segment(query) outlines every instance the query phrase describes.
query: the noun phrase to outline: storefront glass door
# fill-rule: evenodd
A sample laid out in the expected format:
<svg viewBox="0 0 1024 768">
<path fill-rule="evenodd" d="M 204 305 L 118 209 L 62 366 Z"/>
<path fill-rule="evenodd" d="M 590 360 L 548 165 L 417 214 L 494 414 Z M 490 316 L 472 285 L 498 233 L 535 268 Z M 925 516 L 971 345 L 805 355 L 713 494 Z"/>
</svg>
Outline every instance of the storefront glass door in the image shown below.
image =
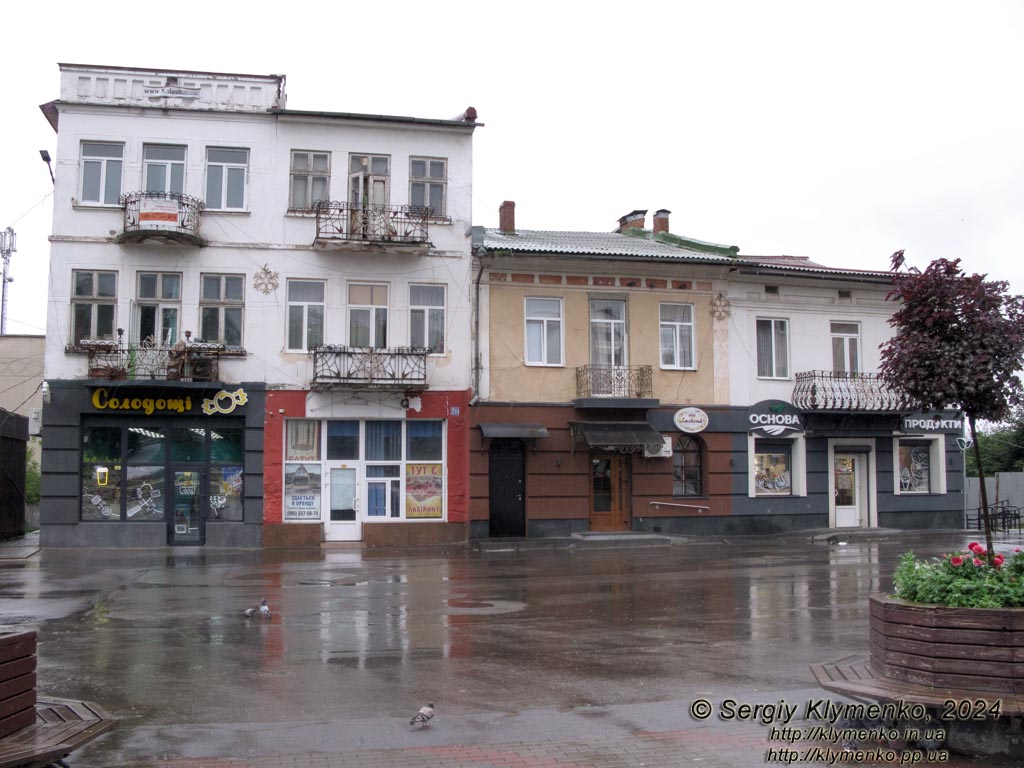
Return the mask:
<svg viewBox="0 0 1024 768">
<path fill-rule="evenodd" d="M 836 527 L 859 527 L 865 524 L 865 517 L 862 513 L 864 507 L 865 491 L 862 480 L 864 472 L 864 457 L 857 455 L 838 455 L 834 456 L 834 490 Z"/>
<path fill-rule="evenodd" d="M 170 540 L 171 545 L 198 545 L 205 542 L 205 511 L 202 502 L 207 496 L 204 490 L 202 473 L 196 470 L 186 470 L 174 469 L 173 474 L 173 501 Z"/>
<path fill-rule="evenodd" d="M 327 500 L 327 518 L 324 522 L 324 538 L 329 541 L 359 541 L 361 537 L 361 530 L 358 470 L 354 467 L 327 464 L 325 482 L 325 496 Z"/>
</svg>

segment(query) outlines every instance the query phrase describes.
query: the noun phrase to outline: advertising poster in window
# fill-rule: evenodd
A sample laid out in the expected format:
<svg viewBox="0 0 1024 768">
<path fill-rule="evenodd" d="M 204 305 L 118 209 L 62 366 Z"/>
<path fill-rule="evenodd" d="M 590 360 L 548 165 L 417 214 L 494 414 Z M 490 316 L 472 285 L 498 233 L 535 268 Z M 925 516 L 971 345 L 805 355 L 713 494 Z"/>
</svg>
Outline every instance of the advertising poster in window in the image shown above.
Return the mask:
<svg viewBox="0 0 1024 768">
<path fill-rule="evenodd" d="M 319 520 L 321 516 L 321 471 L 319 465 L 308 466 L 304 464 L 290 464 L 285 465 L 284 512 L 284 519 L 289 520 Z"/>
<path fill-rule="evenodd" d="M 756 495 L 792 495 L 791 475 L 789 464 L 789 454 L 781 453 L 756 453 L 755 458 L 755 485 Z"/>
<path fill-rule="evenodd" d="M 408 463 L 406 467 L 406 519 L 440 519 L 443 514 L 443 464 Z"/>
</svg>

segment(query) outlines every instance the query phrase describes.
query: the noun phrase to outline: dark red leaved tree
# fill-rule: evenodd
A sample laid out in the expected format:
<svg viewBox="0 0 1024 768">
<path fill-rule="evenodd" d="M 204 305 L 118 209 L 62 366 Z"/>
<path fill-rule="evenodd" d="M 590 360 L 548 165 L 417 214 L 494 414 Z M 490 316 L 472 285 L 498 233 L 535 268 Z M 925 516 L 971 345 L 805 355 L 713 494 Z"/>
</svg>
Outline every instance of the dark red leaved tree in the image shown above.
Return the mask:
<svg viewBox="0 0 1024 768">
<path fill-rule="evenodd" d="M 891 259 L 895 285 L 888 298 L 902 302 L 889 321 L 898 333 L 881 347 L 881 373 L 891 387 L 902 390 L 924 410 L 951 408 L 959 409 L 967 419 L 978 465 L 982 511 L 989 562 L 993 562 L 992 525 L 976 428 L 978 419 L 997 421 L 1007 417 L 1011 408 L 1024 400 L 1019 372 L 1024 366 L 1024 296 L 1008 294 L 1006 281 L 988 281 L 985 275 L 968 275 L 960 269 L 960 260 L 935 259 L 923 272 L 913 269 L 901 272 L 903 252 L 898 250 Z"/>
</svg>

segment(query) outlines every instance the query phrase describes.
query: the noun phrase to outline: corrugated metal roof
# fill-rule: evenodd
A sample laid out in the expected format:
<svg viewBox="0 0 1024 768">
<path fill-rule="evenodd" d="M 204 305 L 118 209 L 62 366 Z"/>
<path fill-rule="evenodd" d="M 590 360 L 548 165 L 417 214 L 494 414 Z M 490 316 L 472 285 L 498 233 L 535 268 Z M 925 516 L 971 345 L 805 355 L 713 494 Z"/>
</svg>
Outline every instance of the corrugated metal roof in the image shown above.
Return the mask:
<svg viewBox="0 0 1024 768">
<path fill-rule="evenodd" d="M 869 277 L 888 280 L 893 274 L 888 270 L 867 270 L 828 266 L 812 261 L 807 257 L 786 255 L 768 256 L 751 256 L 745 255 L 738 258 L 747 266 L 791 271 Z"/>
<path fill-rule="evenodd" d="M 647 260 L 689 260 L 707 262 L 735 262 L 737 257 L 717 252 L 714 250 L 730 250 L 729 246 L 708 245 L 708 250 L 680 245 L 643 235 L 627 235 L 619 233 L 517 230 L 515 234 L 504 233 L 496 229 L 485 229 L 484 246 L 491 251 L 510 251 L 516 253 L 551 253 L 571 255 L 601 256 Z M 686 242 L 681 237 L 678 242 Z"/>
<path fill-rule="evenodd" d="M 824 275 L 870 278 L 872 283 L 888 280 L 892 274 L 886 270 L 865 270 L 826 266 L 801 256 L 779 255 L 769 256 L 737 255 L 738 248 L 669 235 L 656 235 L 646 230 L 640 230 L 638 234 L 623 234 L 615 232 L 596 232 L 517 230 L 513 235 L 496 229 L 485 229 L 483 244 L 488 251 L 518 254 L 558 254 L 562 255 L 632 259 L 640 261 L 688 261 L 706 263 L 726 263 L 738 266 L 741 273 L 779 272 L 788 273 L 812 273 Z"/>
</svg>

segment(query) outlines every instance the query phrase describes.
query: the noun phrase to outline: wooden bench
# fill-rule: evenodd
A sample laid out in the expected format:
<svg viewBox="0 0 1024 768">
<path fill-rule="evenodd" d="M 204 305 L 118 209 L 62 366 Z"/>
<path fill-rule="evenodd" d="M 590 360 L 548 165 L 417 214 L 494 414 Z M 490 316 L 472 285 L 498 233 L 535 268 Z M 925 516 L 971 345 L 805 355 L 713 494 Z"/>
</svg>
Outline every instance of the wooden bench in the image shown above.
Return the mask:
<svg viewBox="0 0 1024 768">
<path fill-rule="evenodd" d="M 863 656 L 848 656 L 835 661 L 811 665 L 811 671 L 820 686 L 828 690 L 854 699 L 876 701 L 882 703 L 900 703 L 920 704 L 930 709 L 942 709 L 947 701 L 1002 700 L 1002 715 L 1021 716 L 1024 712 L 1024 697 L 989 691 L 973 691 L 960 688 L 939 688 L 877 676 L 871 667 L 870 658 Z"/>
<path fill-rule="evenodd" d="M 114 726 L 115 720 L 105 710 L 89 702 L 47 697 L 39 697 L 35 707 L 35 723 L 0 740 L 0 768 L 43 768 L 65 757 Z"/>
<path fill-rule="evenodd" d="M 23 630 L 9 631 L 0 630 L 0 768 L 41 768 L 60 760 L 112 727 L 115 721 L 105 710 L 88 702 L 40 696 L 36 693 L 36 632 Z"/>
</svg>

